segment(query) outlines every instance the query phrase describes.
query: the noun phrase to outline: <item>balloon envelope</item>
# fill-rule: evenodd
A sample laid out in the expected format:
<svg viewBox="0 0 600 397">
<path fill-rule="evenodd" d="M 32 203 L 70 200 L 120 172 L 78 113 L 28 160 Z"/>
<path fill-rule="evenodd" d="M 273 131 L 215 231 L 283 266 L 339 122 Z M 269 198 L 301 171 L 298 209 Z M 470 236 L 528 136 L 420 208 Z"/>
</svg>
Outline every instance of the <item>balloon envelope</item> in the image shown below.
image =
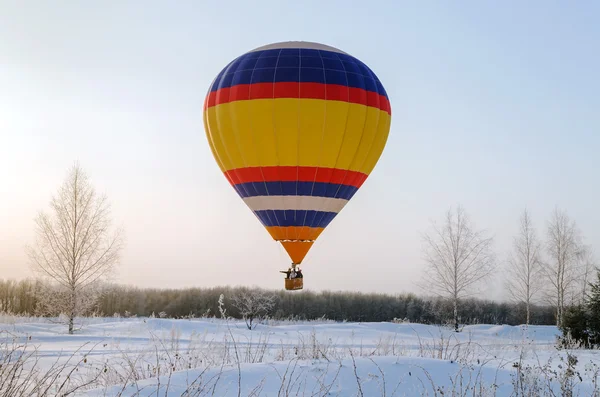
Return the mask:
<svg viewBox="0 0 600 397">
<path fill-rule="evenodd" d="M 241 55 L 226 66 L 213 81 L 205 100 L 203 114 L 206 136 L 216 161 L 229 182 L 273 238 L 282 244 L 294 264 L 300 264 L 318 237 L 360 188 L 376 165 L 387 141 L 391 120 L 391 106 L 386 92 L 378 78 L 363 62 L 335 48 L 321 44 L 305 42 L 283 42 L 260 47 Z"/>
</svg>

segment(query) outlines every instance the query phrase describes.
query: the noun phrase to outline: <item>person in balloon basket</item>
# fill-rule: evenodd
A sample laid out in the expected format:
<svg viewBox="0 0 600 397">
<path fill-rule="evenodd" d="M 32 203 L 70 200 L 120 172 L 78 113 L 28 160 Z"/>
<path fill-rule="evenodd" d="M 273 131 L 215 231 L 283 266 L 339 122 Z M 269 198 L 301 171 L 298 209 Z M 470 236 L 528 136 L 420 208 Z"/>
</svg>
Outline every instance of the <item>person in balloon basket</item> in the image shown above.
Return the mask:
<svg viewBox="0 0 600 397">
<path fill-rule="evenodd" d="M 286 274 L 286 279 L 292 279 L 299 278 L 303 278 L 303 277 L 301 269 L 295 270 L 297 269 L 289 268 L 285 271 L 279 271 L 282 273 Z"/>
</svg>

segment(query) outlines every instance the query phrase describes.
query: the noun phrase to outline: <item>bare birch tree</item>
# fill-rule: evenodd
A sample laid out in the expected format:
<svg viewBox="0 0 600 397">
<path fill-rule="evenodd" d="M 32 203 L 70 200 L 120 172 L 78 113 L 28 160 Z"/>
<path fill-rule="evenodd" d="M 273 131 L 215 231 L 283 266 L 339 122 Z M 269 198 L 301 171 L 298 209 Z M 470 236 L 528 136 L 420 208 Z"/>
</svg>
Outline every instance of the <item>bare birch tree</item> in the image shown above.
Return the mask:
<svg viewBox="0 0 600 397">
<path fill-rule="evenodd" d="M 513 252 L 509 253 L 508 262 L 506 285 L 510 298 L 517 303 L 524 303 L 526 308 L 526 325 L 530 324 L 531 305 L 543 286 L 541 277 L 542 265 L 540 259 L 542 249 L 542 245 L 537 236 L 529 212 L 525 209 L 520 218 L 519 232 L 513 241 Z"/>
<path fill-rule="evenodd" d="M 54 283 L 61 290 L 53 292 L 52 300 L 45 301 L 47 308 L 50 304 L 55 311 L 59 311 L 68 317 L 68 331 L 72 335 L 74 327 L 74 318 L 89 307 L 99 282 L 111 273 L 118 262 L 123 243 L 121 230 L 111 231 L 110 207 L 105 196 L 98 195 L 84 172 L 79 165 L 75 164 L 60 187 L 56 196 L 52 198 L 50 205 L 51 213 L 40 212 L 35 220 L 36 228 L 36 240 L 33 247 L 28 247 L 28 253 L 34 270 Z"/>
<path fill-rule="evenodd" d="M 568 300 L 569 295 L 577 285 L 577 281 L 580 275 L 577 268 L 577 263 L 582 251 L 581 234 L 575 222 L 571 220 L 566 211 L 555 209 L 548 224 L 547 235 L 547 247 L 548 259 L 544 264 L 544 272 L 547 280 L 550 287 L 547 293 L 550 303 L 556 306 L 556 324 L 561 325 L 565 305 Z"/>
<path fill-rule="evenodd" d="M 453 319 L 455 331 L 459 331 L 459 300 L 475 292 L 477 285 L 483 280 L 491 275 L 495 266 L 495 260 L 492 248 L 493 238 L 486 236 L 486 231 L 478 231 L 474 229 L 464 209 L 459 206 L 454 213 L 451 209 L 447 211 L 443 225 L 439 228 L 434 222 L 432 225 L 433 233 L 424 235 L 424 254 L 426 265 L 423 283 L 422 287 L 427 291 L 434 292 L 453 301 Z"/>
</svg>

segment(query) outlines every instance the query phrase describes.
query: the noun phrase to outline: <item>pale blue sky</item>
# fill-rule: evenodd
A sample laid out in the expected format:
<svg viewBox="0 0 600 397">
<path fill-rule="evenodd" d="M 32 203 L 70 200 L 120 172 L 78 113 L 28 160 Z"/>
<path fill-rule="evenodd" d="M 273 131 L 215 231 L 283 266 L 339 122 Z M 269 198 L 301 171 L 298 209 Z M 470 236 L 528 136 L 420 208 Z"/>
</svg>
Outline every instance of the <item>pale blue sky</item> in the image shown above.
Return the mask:
<svg viewBox="0 0 600 397">
<path fill-rule="evenodd" d="M 304 261 L 307 288 L 393 292 L 413 291 L 422 268 L 420 233 L 427 230 L 429 219 L 439 219 L 450 205 L 463 204 L 477 225 L 494 233 L 500 259 L 508 248 L 521 210 L 528 205 L 542 233 L 549 214 L 555 206 L 567 209 L 593 246 L 600 242 L 599 182 L 600 116 L 600 6 L 598 2 L 498 1 L 441 2 L 369 1 L 354 5 L 347 1 L 210 1 L 183 1 L 21 2 L 0 0 L 0 249 L 0 268 L 4 278 L 30 275 L 22 245 L 31 242 L 35 213 L 46 206 L 73 161 L 79 160 L 99 190 L 107 193 L 114 206 L 114 218 L 126 228 L 128 244 L 118 276 L 120 282 L 166 287 L 250 284 L 280 289 L 283 280 L 277 270 L 288 265 L 288 257 L 268 235 L 219 172 L 209 151 L 202 124 L 202 103 L 211 80 L 230 60 L 250 49 L 273 42 L 291 40 L 316 41 L 342 49 L 368 64 L 381 79 L 391 100 L 393 115 L 389 142 L 380 161 L 368 181 L 325 232 Z"/>
</svg>

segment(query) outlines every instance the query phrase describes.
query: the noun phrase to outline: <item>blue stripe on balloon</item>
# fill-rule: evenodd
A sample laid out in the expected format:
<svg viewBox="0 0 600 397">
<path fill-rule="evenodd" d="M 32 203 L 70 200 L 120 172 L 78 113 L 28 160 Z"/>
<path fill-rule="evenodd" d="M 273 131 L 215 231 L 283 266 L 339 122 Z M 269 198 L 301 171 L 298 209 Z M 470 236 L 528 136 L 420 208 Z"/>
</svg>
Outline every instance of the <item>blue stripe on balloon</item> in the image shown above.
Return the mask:
<svg viewBox="0 0 600 397">
<path fill-rule="evenodd" d="M 319 228 L 323 228 L 327 227 L 337 214 L 333 212 L 306 210 L 263 210 L 254 212 L 265 227 L 276 226 L 286 227 L 291 226 L 303 226 Z"/>
<path fill-rule="evenodd" d="M 306 82 L 328 84 L 336 84 L 363 89 L 383 95 L 387 98 L 387 94 L 379 80 L 372 70 L 359 60 L 349 55 L 322 50 L 296 49 L 276 49 L 248 53 L 239 57 L 224 68 L 218 75 L 211 87 L 211 92 L 241 84 L 289 82 Z"/>
<path fill-rule="evenodd" d="M 289 181 L 283 182 L 275 181 L 277 182 L 252 182 L 233 185 L 241 198 L 259 196 L 281 196 L 308 196 L 323 197 L 338 198 L 350 200 L 359 188 L 350 185 L 316 182 Z"/>
</svg>

